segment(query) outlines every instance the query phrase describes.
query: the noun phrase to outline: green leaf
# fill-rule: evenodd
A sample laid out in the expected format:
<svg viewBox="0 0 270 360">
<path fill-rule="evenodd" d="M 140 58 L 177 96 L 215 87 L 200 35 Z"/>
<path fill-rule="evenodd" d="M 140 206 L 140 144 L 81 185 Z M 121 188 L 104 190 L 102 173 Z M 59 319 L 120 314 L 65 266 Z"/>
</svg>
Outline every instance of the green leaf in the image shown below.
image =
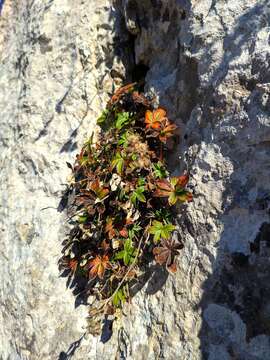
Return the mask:
<svg viewBox="0 0 270 360">
<path fill-rule="evenodd" d="M 178 198 L 175 192 L 172 192 L 169 197 L 168 200 L 170 205 L 175 205 L 178 199 Z"/>
<path fill-rule="evenodd" d="M 144 177 L 140 176 L 138 180 L 138 186 L 144 186 L 146 182 L 146 179 Z"/>
<path fill-rule="evenodd" d="M 173 216 L 172 212 L 168 209 L 164 208 L 163 208 L 156 210 L 154 213 L 155 219 L 161 221 L 165 221 L 167 223 L 172 221 Z"/>
<path fill-rule="evenodd" d="M 136 193 L 135 195 L 134 191 L 130 198 L 131 203 L 134 205 L 136 205 L 137 200 Z"/>
<path fill-rule="evenodd" d="M 127 239 L 124 244 L 124 249 L 126 252 L 130 252 L 132 253 L 134 249 L 132 245 L 132 243 L 131 239 Z"/>
<path fill-rule="evenodd" d="M 131 239 L 127 239 L 124 244 L 124 249 L 116 254 L 114 257 L 117 260 L 121 260 L 121 258 L 126 266 L 131 265 L 134 261 L 137 253 L 137 249 L 133 247 L 133 245 Z"/>
<path fill-rule="evenodd" d="M 164 224 L 161 235 L 163 239 L 164 238 L 167 239 L 171 236 L 171 232 L 175 230 L 175 226 L 173 224 L 169 223 L 165 225 Z"/>
<path fill-rule="evenodd" d="M 107 109 L 105 109 L 97 120 L 97 124 L 100 125 L 104 123 L 106 121 L 107 117 L 107 116 L 109 112 Z"/>
<path fill-rule="evenodd" d="M 113 297 L 112 302 L 115 307 L 118 307 L 120 302 L 119 295 L 118 297 L 118 292 L 116 292 Z"/>
<path fill-rule="evenodd" d="M 130 255 L 129 253 L 125 251 L 123 259 L 124 263 L 126 266 L 129 265 L 131 256 Z"/>
<path fill-rule="evenodd" d="M 141 187 L 136 188 L 132 194 L 130 198 L 131 201 L 134 206 L 137 204 L 137 201 L 144 202 L 145 204 L 146 200 L 146 199 L 143 193 L 144 193 L 145 189 L 144 190 L 144 186 L 139 186 Z"/>
<path fill-rule="evenodd" d="M 128 132 L 124 132 L 126 133 L 122 134 L 118 142 L 119 147 L 120 146 L 123 145 L 123 147 L 126 147 L 128 144 Z"/>
<path fill-rule="evenodd" d="M 128 112 L 117 113 L 117 117 L 116 121 L 115 126 L 118 130 L 120 130 L 126 125 L 130 122 L 131 118 L 131 114 Z"/>
<path fill-rule="evenodd" d="M 118 198 L 120 201 L 124 201 L 124 198 L 127 197 L 125 193 L 124 189 L 120 188 L 121 189 L 117 191 L 119 191 L 118 194 Z"/>
<path fill-rule="evenodd" d="M 122 288 L 121 291 L 119 293 L 119 297 L 122 303 L 124 303 L 126 300 L 125 294 Z"/>
<path fill-rule="evenodd" d="M 114 294 L 112 301 L 114 306 L 117 307 L 121 306 L 126 300 L 126 293 L 125 289 L 121 288 Z"/>
<path fill-rule="evenodd" d="M 84 147 L 85 149 L 86 147 L 91 154 L 92 151 L 92 147 L 93 143 L 94 133 L 92 133 L 88 140 L 85 142 Z"/>
<path fill-rule="evenodd" d="M 139 186 L 141 187 L 136 188 L 136 194 L 139 201 L 146 202 L 145 196 L 143 195 L 144 191 L 145 191 L 144 186 Z"/>
<path fill-rule="evenodd" d="M 121 174 L 123 172 L 124 164 L 124 159 L 119 152 L 117 152 L 113 160 L 112 161 L 112 167 L 113 169 L 116 168 L 118 174 Z"/>
<path fill-rule="evenodd" d="M 168 175 L 168 173 L 163 164 L 159 161 L 158 163 L 154 164 L 152 164 L 153 169 L 155 177 L 162 179 L 162 178 L 166 178 Z"/>
<path fill-rule="evenodd" d="M 117 253 L 115 253 L 117 254 L 113 257 L 117 260 L 123 259 L 125 252 L 125 250 L 123 250 Z"/>
<path fill-rule="evenodd" d="M 87 164 L 89 160 L 88 156 L 87 155 L 83 156 L 80 160 L 80 165 L 82 166 L 87 165 Z"/>
<path fill-rule="evenodd" d="M 175 226 L 173 224 L 169 223 L 163 223 L 159 221 L 155 220 L 154 219 L 153 224 L 150 228 L 149 231 L 150 234 L 154 235 L 154 241 L 157 242 L 162 238 L 166 239 L 170 238 L 171 234 L 171 232 L 175 230 Z"/>
<path fill-rule="evenodd" d="M 87 221 L 88 217 L 87 215 L 80 215 L 82 216 L 78 216 L 78 222 L 81 224 L 83 224 Z"/>
<path fill-rule="evenodd" d="M 135 234 L 139 232 L 142 228 L 140 225 L 135 223 L 131 229 L 130 228 L 128 232 L 129 234 L 129 238 L 132 239 L 135 235 Z"/>
</svg>

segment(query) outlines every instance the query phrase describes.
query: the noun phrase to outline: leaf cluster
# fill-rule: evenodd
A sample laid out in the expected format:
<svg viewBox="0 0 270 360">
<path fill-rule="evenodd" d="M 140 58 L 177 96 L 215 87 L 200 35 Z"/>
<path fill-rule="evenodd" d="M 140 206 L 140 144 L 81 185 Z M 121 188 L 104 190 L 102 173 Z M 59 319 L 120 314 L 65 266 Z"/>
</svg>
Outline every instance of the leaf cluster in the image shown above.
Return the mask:
<svg viewBox="0 0 270 360">
<path fill-rule="evenodd" d="M 135 84 L 130 84 L 116 91 L 97 121 L 102 129 L 94 143 L 92 136 L 83 146 L 72 167 L 73 180 L 71 186 L 74 198 L 71 208 L 72 214 L 72 230 L 65 244 L 64 254 L 60 260 L 61 267 L 69 270 L 73 277 L 78 273 L 87 280 L 87 294 L 93 297 L 97 303 L 96 311 L 92 309 L 91 328 L 100 329 L 93 323 L 95 315 L 99 318 L 101 313 L 112 314 L 127 301 L 132 298 L 134 286 L 150 261 L 166 267 L 169 272 L 176 272 L 175 258 L 183 244 L 171 239 L 176 227 L 173 221 L 173 204 L 191 201 L 192 195 L 186 188 L 188 181 L 188 175 L 170 178 L 163 155 L 167 142 L 173 138 L 177 127 L 167 117 L 166 111 L 161 108 L 153 109 L 151 101 L 137 91 Z"/>
</svg>

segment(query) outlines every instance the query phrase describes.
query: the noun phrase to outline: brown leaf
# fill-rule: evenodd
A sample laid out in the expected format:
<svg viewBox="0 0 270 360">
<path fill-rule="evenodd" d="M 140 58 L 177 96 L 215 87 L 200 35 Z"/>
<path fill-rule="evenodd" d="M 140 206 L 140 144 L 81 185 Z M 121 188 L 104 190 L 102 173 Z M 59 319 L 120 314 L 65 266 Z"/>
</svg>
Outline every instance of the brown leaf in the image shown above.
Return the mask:
<svg viewBox="0 0 270 360">
<path fill-rule="evenodd" d="M 153 195 L 155 197 L 168 197 L 168 201 L 170 205 L 174 205 L 177 201 L 184 202 L 188 201 L 189 202 L 191 201 L 193 197 L 191 193 L 189 191 L 185 190 L 185 186 L 186 186 L 189 180 L 189 179 L 188 175 L 181 175 L 183 176 L 176 177 L 172 177 L 169 181 L 165 179 L 160 180 L 156 181 L 156 184 L 157 188 Z"/>
<path fill-rule="evenodd" d="M 149 100 L 142 94 L 141 93 L 140 95 L 138 91 L 134 91 L 132 94 L 132 98 L 135 104 L 142 104 L 146 107 L 149 107 L 151 104 Z"/>
<path fill-rule="evenodd" d="M 157 189 L 154 193 L 153 196 L 156 197 L 168 197 L 170 194 L 174 189 L 169 181 L 165 179 L 161 179 L 163 180 L 157 180 L 156 183 Z"/>
<path fill-rule="evenodd" d="M 76 270 L 78 265 L 78 261 L 74 259 L 71 259 L 69 262 L 68 267 L 71 269 L 72 273 L 75 273 Z"/>
<path fill-rule="evenodd" d="M 128 84 L 116 90 L 110 101 L 108 103 L 109 107 L 110 106 L 118 102 L 124 94 L 128 93 L 133 90 L 136 83 L 130 83 L 132 84 Z"/>
<path fill-rule="evenodd" d="M 115 309 L 111 304 L 107 304 L 105 310 L 105 314 L 108 315 L 114 315 L 115 311 Z"/>
<path fill-rule="evenodd" d="M 153 248 L 153 253 L 155 257 L 156 262 L 161 265 L 165 265 L 168 271 L 174 272 L 175 269 L 176 271 L 176 264 L 174 264 L 174 260 L 175 256 L 179 254 L 179 250 L 183 248 L 183 244 L 175 241 L 176 240 L 171 239 L 167 240 L 162 239 L 161 242 L 161 246 Z"/>
<path fill-rule="evenodd" d="M 104 204 L 102 203 L 98 203 L 97 205 L 97 209 L 98 213 L 102 215 L 105 211 L 106 209 Z"/>
<path fill-rule="evenodd" d="M 126 217 L 125 223 L 126 225 L 130 225 L 134 223 L 133 219 L 130 217 Z"/>
<path fill-rule="evenodd" d="M 155 181 L 153 177 L 149 175 L 146 177 L 147 181 L 146 186 L 147 188 L 150 192 L 154 190 L 155 188 Z"/>
<path fill-rule="evenodd" d="M 102 251 L 103 250 L 106 254 L 107 250 L 108 252 L 110 248 L 110 244 L 105 240 L 103 240 L 101 244 Z"/>
<path fill-rule="evenodd" d="M 173 136 L 175 131 L 177 128 L 177 126 L 169 121 L 167 118 L 165 122 L 161 124 L 161 128 L 159 130 L 159 138 L 161 142 L 166 143 L 169 138 Z"/>
<path fill-rule="evenodd" d="M 113 224 L 113 220 L 112 218 L 108 218 L 106 224 L 105 229 L 105 233 L 109 233 L 108 234 L 109 239 L 111 239 L 116 236 L 116 232 Z"/>
<path fill-rule="evenodd" d="M 167 266 L 167 270 L 173 273 L 176 273 L 177 269 L 177 266 L 175 262 L 174 262 L 169 266 Z"/>
<path fill-rule="evenodd" d="M 79 194 L 76 196 L 75 200 L 75 204 L 78 206 L 83 206 L 88 212 L 91 215 L 95 214 L 95 210 L 94 208 L 95 202 L 95 198 L 92 193 L 88 190 L 84 189 L 81 189 Z"/>
<path fill-rule="evenodd" d="M 181 188 L 184 188 L 187 184 L 189 180 L 189 176 L 187 175 L 184 175 L 177 177 L 177 181 L 176 185 Z"/>
<path fill-rule="evenodd" d="M 89 262 L 89 269 L 90 267 L 89 276 L 93 278 L 94 278 L 97 276 L 101 279 L 103 279 L 105 271 L 111 267 L 109 260 L 109 257 L 106 255 L 102 255 L 104 256 L 97 255 L 94 259 Z"/>
<path fill-rule="evenodd" d="M 90 189 L 94 192 L 98 199 L 102 200 L 105 196 L 106 197 L 109 192 L 109 189 L 101 185 L 100 181 L 97 179 L 90 183 Z"/>
</svg>

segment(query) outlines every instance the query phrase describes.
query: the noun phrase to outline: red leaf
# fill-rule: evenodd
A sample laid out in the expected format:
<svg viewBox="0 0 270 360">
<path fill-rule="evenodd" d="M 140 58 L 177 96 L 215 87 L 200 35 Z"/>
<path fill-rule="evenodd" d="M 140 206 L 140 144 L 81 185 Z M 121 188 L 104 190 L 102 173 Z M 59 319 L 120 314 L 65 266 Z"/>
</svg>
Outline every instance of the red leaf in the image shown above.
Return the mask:
<svg viewBox="0 0 270 360">
<path fill-rule="evenodd" d="M 128 230 L 125 228 L 123 228 L 123 229 L 119 231 L 119 233 L 122 237 L 127 238 L 128 236 Z"/>
<path fill-rule="evenodd" d="M 184 188 L 187 184 L 189 180 L 189 176 L 187 175 L 183 175 L 178 177 L 177 186 L 182 187 L 180 188 Z"/>
<path fill-rule="evenodd" d="M 164 109 L 160 108 L 157 109 L 152 112 L 149 110 L 146 111 L 145 116 L 145 122 L 147 130 L 149 128 L 156 130 L 160 129 L 161 127 L 162 122 L 165 121 L 166 117 L 166 112 Z"/>
<path fill-rule="evenodd" d="M 109 261 L 109 257 L 106 255 L 101 256 L 99 255 L 89 262 L 90 271 L 89 272 L 89 276 L 93 278 L 95 278 L 97 275 L 101 280 L 104 276 L 105 270 L 111 268 L 110 262 Z"/>
<path fill-rule="evenodd" d="M 167 266 L 167 270 L 173 273 L 176 273 L 177 269 L 176 263 L 175 262 L 173 263 L 169 266 Z"/>
<path fill-rule="evenodd" d="M 68 267 L 71 269 L 72 273 L 75 273 L 76 269 L 77 269 L 78 261 L 74 259 L 71 259 L 69 262 Z"/>
<path fill-rule="evenodd" d="M 156 183 L 157 188 L 153 195 L 155 197 L 169 197 L 170 194 L 173 190 L 171 183 L 167 180 L 165 179 L 161 179 L 163 180 L 157 180 Z"/>
</svg>

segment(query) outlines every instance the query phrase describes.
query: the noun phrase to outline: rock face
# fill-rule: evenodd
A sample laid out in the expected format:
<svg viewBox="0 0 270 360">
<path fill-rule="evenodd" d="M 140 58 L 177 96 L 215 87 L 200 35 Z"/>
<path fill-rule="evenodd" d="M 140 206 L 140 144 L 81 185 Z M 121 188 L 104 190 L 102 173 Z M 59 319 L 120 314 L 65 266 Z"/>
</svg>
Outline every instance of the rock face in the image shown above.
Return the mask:
<svg viewBox="0 0 270 360">
<path fill-rule="evenodd" d="M 1 167 L 0 248 L 1 309 L 0 314 L 0 358 L 4 360 L 71 359 L 123 359 L 210 360 L 223 359 L 264 360 L 270 358 L 270 218 L 270 186 L 269 182 L 270 160 L 270 5 L 268 0 L 165 0 L 121 0 L 112 5 L 109 0 L 88 1 L 54 0 L 5 0 L 0 22 L 1 33 L 0 102 L 1 121 L 0 128 Z M 157 278 L 152 277 L 126 310 L 127 316 L 115 324 L 112 338 L 105 344 L 93 337 L 83 338 L 87 309 L 83 306 L 74 307 L 75 297 L 66 287 L 66 279 L 59 277 L 57 263 L 66 229 L 63 203 L 58 204 L 69 172 L 65 162 L 73 159 L 83 141 L 94 129 L 95 121 L 115 85 L 135 77 L 141 68 L 145 76 L 145 90 L 154 95 L 159 103 L 167 108 L 171 119 L 178 123 L 182 136 L 178 147 L 169 157 L 176 174 L 187 168 L 190 172 L 195 200 L 179 212 L 179 231 L 186 245 L 179 259 L 179 270 L 175 277 L 160 273 Z"/>
</svg>

